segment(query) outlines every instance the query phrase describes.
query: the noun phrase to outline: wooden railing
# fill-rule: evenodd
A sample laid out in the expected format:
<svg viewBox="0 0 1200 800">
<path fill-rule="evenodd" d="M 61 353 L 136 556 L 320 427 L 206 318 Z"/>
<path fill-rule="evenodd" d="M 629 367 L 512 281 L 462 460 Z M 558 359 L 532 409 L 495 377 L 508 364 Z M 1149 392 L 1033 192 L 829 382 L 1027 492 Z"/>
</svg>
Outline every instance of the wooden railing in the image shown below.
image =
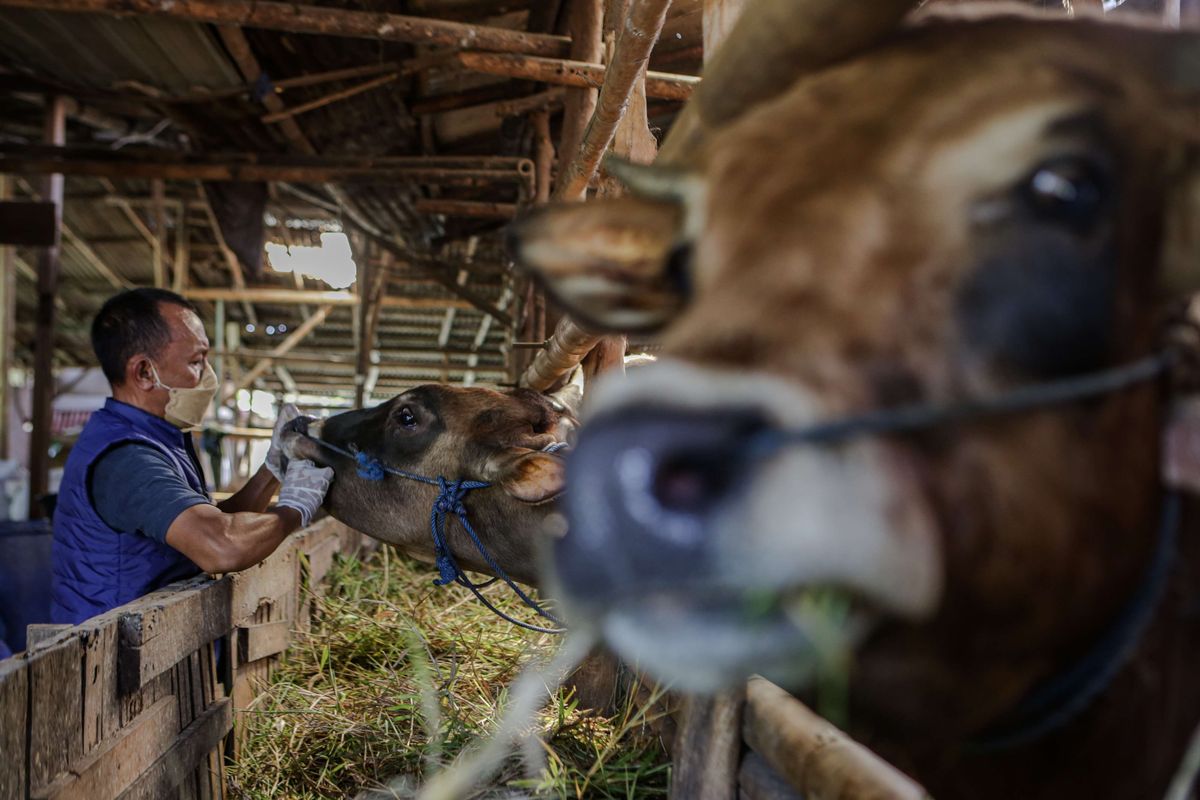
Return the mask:
<svg viewBox="0 0 1200 800">
<path fill-rule="evenodd" d="M 362 536 L 328 519 L 290 537 L 270 558 L 254 568 L 214 580 L 204 577 L 178 583 L 78 625 L 54 631 L 41 630 L 26 652 L 0 662 L 0 800 L 30 800 L 48 798 L 95 800 L 176 797 L 199 800 L 224 797 L 224 757 L 236 747 L 236 709 L 247 708 L 296 632 L 307 629 L 311 614 L 310 597 L 321 592 L 321 581 L 338 550 L 358 548 Z"/>
</svg>

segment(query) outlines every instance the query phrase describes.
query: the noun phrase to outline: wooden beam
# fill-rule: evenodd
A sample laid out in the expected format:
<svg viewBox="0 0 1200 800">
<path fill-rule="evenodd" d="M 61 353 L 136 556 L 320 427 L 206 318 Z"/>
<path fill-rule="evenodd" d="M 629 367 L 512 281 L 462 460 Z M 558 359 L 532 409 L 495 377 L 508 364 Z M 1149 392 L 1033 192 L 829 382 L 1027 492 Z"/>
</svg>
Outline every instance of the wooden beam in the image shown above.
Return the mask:
<svg viewBox="0 0 1200 800">
<path fill-rule="evenodd" d="M 276 347 L 271 352 L 271 357 L 259 360 L 252 368 L 242 375 L 234 386 L 231 394 L 235 394 L 239 391 L 248 387 L 272 366 L 271 358 L 279 356 L 286 354 L 307 337 L 309 333 L 322 323 L 334 306 L 326 304 L 319 307 L 313 315 L 292 332 Z"/>
<path fill-rule="evenodd" d="M 152 203 L 151 210 L 154 228 L 155 244 L 153 251 L 153 274 L 154 286 L 163 289 L 166 285 L 165 255 L 167 234 L 166 227 L 165 192 L 165 184 L 161 178 L 156 178 L 151 181 L 152 195 Z"/>
<path fill-rule="evenodd" d="M 60 246 L 57 240 L 54 245 L 43 249 L 38 262 L 37 330 L 34 348 L 34 381 L 31 412 L 33 424 L 29 457 L 30 479 L 29 512 L 30 519 L 39 519 L 44 516 L 39 499 L 48 490 L 49 450 L 53 413 L 52 409 L 54 388 L 53 364 L 56 318 L 56 298 L 58 290 L 60 266 Z M 47 144 L 61 145 L 65 142 L 66 104 L 63 96 L 56 96 L 47 102 L 44 133 Z M 61 225 L 64 188 L 63 174 L 46 175 L 39 193 L 43 199 L 55 204 L 57 224 Z"/>
<path fill-rule="evenodd" d="M 296 106 L 284 109 L 261 116 L 260 120 L 264 123 L 270 124 L 330 105 L 393 82 L 399 78 L 399 73 L 390 73 L 323 96 Z"/>
<path fill-rule="evenodd" d="M 518 205 L 511 203 L 434 199 L 418 199 L 414 204 L 415 210 L 420 213 L 450 216 L 502 219 L 506 220 L 515 217 Z"/>
<path fill-rule="evenodd" d="M 261 0 L 248 4 L 232 3 L 221 0 L 0 0 L 0 7 L 28 8 L 46 12 L 107 14 L 117 16 L 155 16 L 225 25 L 292 32 L 419 44 L 554 56 L 565 55 L 569 47 L 569 39 L 565 37 L 426 18 Z"/>
<path fill-rule="evenodd" d="M 603 64 L 514 54 L 485 53 L 467 51 L 456 54 L 459 64 L 472 71 L 503 77 L 529 80 L 570 87 L 599 89 L 604 83 L 607 68 Z M 686 102 L 700 81 L 699 77 L 650 71 L 646 75 L 646 97 Z"/>
<path fill-rule="evenodd" d="M 710 696 L 694 695 L 687 698 L 684 705 L 681 724 L 675 738 L 673 750 L 674 762 L 669 796 L 669 800 L 738 800 L 737 776 L 742 747 L 741 722 L 746 693 L 740 689 Z"/>
<path fill-rule="evenodd" d="M 794 787 L 813 797 L 885 797 L 897 800 L 924 800 L 929 794 L 911 779 L 812 711 L 781 688 L 761 677 L 754 677 L 747 683 L 744 732 L 745 742 Z"/>
<path fill-rule="evenodd" d="M 31 153 L 27 147 L 0 144 L 0 172 L 27 175 L 55 173 L 107 178 L 137 178 L 155 180 L 196 180 L 213 182 L 246 181 L 309 183 L 358 180 L 377 182 L 406 181 L 437 184 L 485 185 L 496 182 L 519 182 L 529 168 L 520 165 L 521 159 L 510 160 L 516 169 L 488 166 L 443 167 L 432 161 L 424 164 L 407 159 L 402 162 L 392 159 L 315 159 L 306 165 L 302 163 L 248 162 L 246 154 L 227 154 L 227 163 L 214 163 L 211 158 L 141 159 L 127 157 L 109 158 L 99 154 L 65 150 L 60 153 Z M 499 116 L 509 116 L 554 104 L 558 93 L 545 93 L 504 104 L 496 104 Z M 111 202 L 130 204 L 117 198 Z"/>
<path fill-rule="evenodd" d="M 173 290 L 177 293 L 181 293 L 190 283 L 190 228 L 186 208 L 181 208 L 176 215 L 173 266 Z"/>
<path fill-rule="evenodd" d="M 238 289 L 191 287 L 181 292 L 187 299 L 209 301 L 225 300 L 284 305 L 295 305 L 309 303 L 336 306 L 357 306 L 360 301 L 359 295 L 345 291 L 299 290 L 291 289 L 251 287 Z M 381 300 L 383 307 L 403 309 L 418 309 L 471 308 L 472 304 L 459 298 L 444 298 L 388 296 Z"/>
<path fill-rule="evenodd" d="M 94 269 L 115 289 L 125 289 L 134 287 L 131 282 L 118 275 L 99 257 L 88 243 L 64 223 L 62 227 L 62 236 L 68 243 L 78 251 L 81 256 Z"/>
</svg>

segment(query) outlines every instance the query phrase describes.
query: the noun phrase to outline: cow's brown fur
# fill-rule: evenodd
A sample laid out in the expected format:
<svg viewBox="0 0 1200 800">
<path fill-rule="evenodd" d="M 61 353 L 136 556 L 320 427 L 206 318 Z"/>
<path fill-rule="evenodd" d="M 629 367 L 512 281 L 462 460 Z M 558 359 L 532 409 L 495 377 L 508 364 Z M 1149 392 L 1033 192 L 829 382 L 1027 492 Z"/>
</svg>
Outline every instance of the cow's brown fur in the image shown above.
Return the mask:
<svg viewBox="0 0 1200 800">
<path fill-rule="evenodd" d="M 537 554 L 545 519 L 553 510 L 550 500 L 562 487 L 561 458 L 537 452 L 563 437 L 564 425 L 574 421 L 570 413 L 538 393 L 522 390 L 508 392 L 430 384 L 408 391 L 374 408 L 335 415 L 324 423 L 319 436 L 342 448 L 366 452 L 387 466 L 425 476 L 491 482 L 495 485 L 470 492 L 465 501 L 472 524 L 501 568 L 517 581 L 537 583 Z M 358 477 L 356 463 L 295 436 L 289 443 L 292 454 L 334 467 L 335 477 L 325 504 L 335 518 L 420 558 L 433 559 L 433 545 L 429 519 L 437 488 L 391 475 L 378 482 Z M 488 573 L 492 572 L 456 519 L 447 522 L 447 537 L 458 561 L 466 569 Z M 419 413 L 422 426 L 418 442 L 398 424 L 396 416 L 405 407 Z M 519 489 L 531 487 L 538 490 L 535 503 Z"/>
<path fill-rule="evenodd" d="M 967 215 L 981 200 L 1018 180 L 1040 160 L 1043 136 L 1023 151 L 1001 126 L 1039 107 L 1061 107 L 1045 119 L 1083 117 L 1115 159 L 1119 203 L 1107 224 L 1118 255 L 1111 343 L 1104 363 L 1123 363 L 1155 349 L 1164 319 L 1165 220 L 1194 156 L 1194 107 L 1170 74 L 1187 40 L 1104 24 L 968 15 L 913 26 L 873 51 L 809 77 L 721 130 L 707 132 L 691 164 L 708 187 L 702 230 L 692 244 L 694 297 L 665 333 L 665 354 L 707 368 L 765 373 L 814 391 L 834 415 L 915 401 L 954 401 L 1038 378 L 965 342 L 954 302 L 994 242 Z M 852 676 L 854 732 L 925 782 L 935 796 L 958 798 L 1160 797 L 1200 713 L 1197 585 L 1199 515 L 1189 508 L 1170 590 L 1152 629 L 1116 682 L 1076 722 L 1031 746 L 992 756 L 966 756 L 963 742 L 1013 707 L 1026 691 L 1083 651 L 1126 603 L 1143 573 L 1157 531 L 1162 489 L 1157 475 L 1163 395 L 1150 385 L 1089 403 L 922 435 L 889 444 L 918 484 L 938 523 L 946 582 L 938 611 L 925 622 L 892 624 L 867 642 Z"/>
</svg>

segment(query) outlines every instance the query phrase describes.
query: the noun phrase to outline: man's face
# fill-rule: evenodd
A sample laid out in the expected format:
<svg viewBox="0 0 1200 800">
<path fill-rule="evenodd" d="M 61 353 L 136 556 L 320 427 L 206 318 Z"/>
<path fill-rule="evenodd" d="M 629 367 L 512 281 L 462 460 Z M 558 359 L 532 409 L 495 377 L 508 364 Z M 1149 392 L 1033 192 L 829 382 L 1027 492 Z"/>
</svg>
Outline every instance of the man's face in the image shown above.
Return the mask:
<svg viewBox="0 0 1200 800">
<path fill-rule="evenodd" d="M 193 311 L 171 304 L 160 304 L 160 314 L 170 330 L 170 340 L 154 360 L 160 382 L 166 386 L 176 388 L 191 388 L 197 386 L 204 374 L 209 350 L 209 341 L 199 317 Z"/>
</svg>

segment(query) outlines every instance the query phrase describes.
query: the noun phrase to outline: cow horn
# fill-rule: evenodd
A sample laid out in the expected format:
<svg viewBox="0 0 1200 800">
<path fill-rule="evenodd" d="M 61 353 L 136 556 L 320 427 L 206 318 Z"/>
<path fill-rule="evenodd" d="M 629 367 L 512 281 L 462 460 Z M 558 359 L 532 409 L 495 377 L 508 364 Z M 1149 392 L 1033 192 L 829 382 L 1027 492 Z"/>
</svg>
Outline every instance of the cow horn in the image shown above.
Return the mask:
<svg viewBox="0 0 1200 800">
<path fill-rule="evenodd" d="M 618 180 L 639 197 L 676 203 L 683 209 L 684 219 L 680 235 L 681 240 L 692 240 L 699 234 L 703 219 L 705 188 L 704 180 L 696 173 L 680 167 L 656 163 L 648 165 L 631 162 L 610 154 L 603 161 L 604 168 L 607 173 Z"/>
<path fill-rule="evenodd" d="M 679 163 L 697 144 L 703 131 L 712 130 L 736 119 L 749 108 L 774 97 L 791 85 L 800 75 L 829 65 L 870 46 L 895 29 L 901 19 L 919 3 L 915 0 L 760 0 L 748 3 L 728 37 L 705 66 L 701 82 L 661 148 L 658 159 L 659 163 Z"/>
</svg>

